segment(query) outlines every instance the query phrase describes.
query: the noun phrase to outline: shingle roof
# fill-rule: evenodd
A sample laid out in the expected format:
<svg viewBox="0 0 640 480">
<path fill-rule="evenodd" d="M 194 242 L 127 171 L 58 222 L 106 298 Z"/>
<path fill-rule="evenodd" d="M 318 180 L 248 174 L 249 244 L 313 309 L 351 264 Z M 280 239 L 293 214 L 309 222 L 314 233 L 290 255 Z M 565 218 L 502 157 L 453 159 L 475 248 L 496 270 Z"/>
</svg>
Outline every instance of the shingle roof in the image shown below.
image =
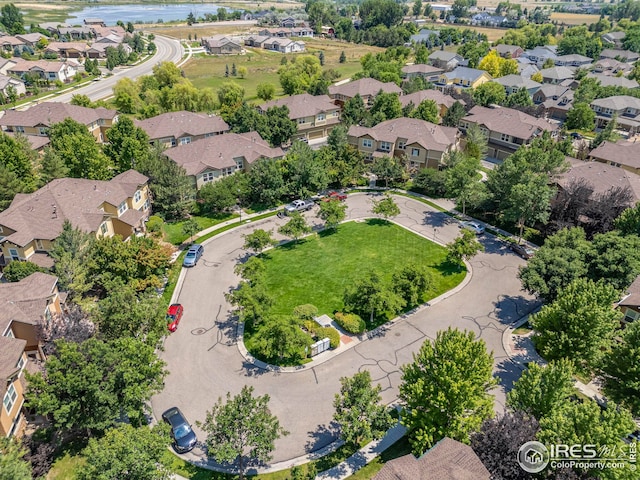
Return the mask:
<svg viewBox="0 0 640 480">
<path fill-rule="evenodd" d="M 484 125 L 487 129 L 493 132 L 508 134 L 518 138 L 527 140 L 543 131 L 554 131 L 558 129 L 558 126 L 541 119 L 536 118 L 517 110 L 503 107 L 495 108 L 488 108 L 480 106 L 474 106 L 463 120 L 480 125 Z"/>
<path fill-rule="evenodd" d="M 7 381 L 17 370 L 17 365 L 23 353 L 27 342 L 21 339 L 0 336 L 0 395 L 4 394 L 7 388 Z"/>
<path fill-rule="evenodd" d="M 591 103 L 592 106 L 598 106 L 602 108 L 611 108 L 617 111 L 622 110 L 628 107 L 631 107 L 636 109 L 640 109 L 640 99 L 638 98 L 625 95 L 620 95 L 618 96 L 612 96 L 593 100 Z"/>
<path fill-rule="evenodd" d="M 448 79 L 452 80 L 456 79 L 467 80 L 473 82 L 483 75 L 487 76 L 491 79 L 491 75 L 486 71 L 473 68 L 467 67 L 458 66 L 453 70 L 444 74 Z"/>
<path fill-rule="evenodd" d="M 339 94 L 352 99 L 357 93 L 361 96 L 373 96 L 377 95 L 379 91 L 402 94 L 402 91 L 395 83 L 391 82 L 384 83 L 372 78 L 368 78 L 368 77 L 338 85 L 331 85 L 328 89 L 330 95 L 334 95 Z"/>
<path fill-rule="evenodd" d="M 482 463 L 471 447 L 449 438 L 445 437 L 418 459 L 411 454 L 387 462 L 374 478 L 374 480 L 424 480 L 428 479 L 441 480 L 490 480 L 491 474 Z"/>
<path fill-rule="evenodd" d="M 583 179 L 593 186 L 595 194 L 602 194 L 615 187 L 629 188 L 634 196 L 634 203 L 640 200 L 640 176 L 626 170 L 600 162 L 575 160 L 577 161 L 572 162 L 570 169 L 556 177 L 559 185 L 565 187 L 571 182 L 576 180 Z"/>
<path fill-rule="evenodd" d="M 431 60 L 436 60 L 448 62 L 454 59 L 462 59 L 462 57 L 456 53 L 443 50 L 436 50 L 427 57 Z"/>
<path fill-rule="evenodd" d="M 633 306 L 637 307 L 640 306 L 640 276 L 638 276 L 626 290 L 627 295 L 617 304 L 620 306 Z"/>
<path fill-rule="evenodd" d="M 626 60 L 626 61 L 638 59 L 640 56 L 638 53 L 631 51 L 627 50 L 611 49 L 603 49 L 600 54 L 600 58 L 610 58 L 614 59 L 619 58 Z"/>
<path fill-rule="evenodd" d="M 146 183 L 146 177 L 138 173 L 125 172 L 109 181 L 104 181 L 70 178 L 55 179 L 32 194 L 17 194 L 8 208 L 0 213 L 0 224 L 16 232 L 7 236 L 6 240 L 23 247 L 35 239 L 52 240 L 58 237 L 62 230 L 64 221 L 69 220 L 73 226 L 87 232 L 96 232 L 104 219 L 103 203 L 106 202 L 116 207 L 123 201 L 133 196 L 140 185 Z"/>
<path fill-rule="evenodd" d="M 297 95 L 289 96 L 274 100 L 264 103 L 257 108 L 264 112 L 271 107 L 278 106 L 287 106 L 289 110 L 289 118 L 293 120 L 306 117 L 314 116 L 320 113 L 327 112 L 332 112 L 340 109 L 327 95 L 322 95 L 314 96 L 307 93 Z"/>
<path fill-rule="evenodd" d="M 34 325 L 38 324 L 45 311 L 47 304 L 47 300 L 52 296 L 58 280 L 55 276 L 39 272 L 36 272 L 17 282 L 0 284 L 0 337 L 12 321 L 17 321 Z"/>
<path fill-rule="evenodd" d="M 396 142 L 397 138 L 407 138 L 406 145 L 418 144 L 428 150 L 443 152 L 456 142 L 458 132 L 457 128 L 440 126 L 423 120 L 403 117 L 382 122 L 375 126 L 370 128 L 357 126 L 351 126 L 348 132 L 348 136 L 361 137 L 364 135 L 368 135 L 378 141 Z"/>
<path fill-rule="evenodd" d="M 189 144 L 179 146 L 166 150 L 164 154 L 179 165 L 183 167 L 188 175 L 196 175 L 206 170 L 227 168 L 236 166 L 234 159 L 243 157 L 249 165 L 260 158 L 281 158 L 284 154 L 281 148 L 271 148 L 260 136 L 257 132 L 250 132 L 242 134 L 230 133 L 218 135 L 198 140 Z"/>
<path fill-rule="evenodd" d="M 540 70 L 540 74 L 545 78 L 556 79 L 558 80 L 563 79 L 569 79 L 573 78 L 575 74 L 573 70 L 568 67 L 562 66 L 557 66 L 549 68 Z"/>
<path fill-rule="evenodd" d="M 43 148 L 48 145 L 50 141 L 49 137 L 45 136 L 35 135 L 22 135 L 29 143 L 32 149 L 37 151 Z M 2 132 L 15 138 L 17 135 L 13 132 Z"/>
<path fill-rule="evenodd" d="M 85 125 L 88 125 L 101 119 L 106 119 L 113 120 L 117 115 L 117 111 L 103 108 L 102 107 L 94 109 L 64 103 L 54 102 L 46 102 L 33 106 L 24 111 L 12 110 L 7 111 L 4 116 L 0 119 L 0 125 L 5 126 L 22 126 L 26 127 L 45 126 L 50 126 L 56 123 L 62 122 L 65 118 L 71 118 L 76 121 Z"/>
<path fill-rule="evenodd" d="M 498 44 L 495 48 L 495 49 L 500 55 L 507 54 L 507 53 L 511 54 L 521 48 L 520 46 L 516 45 Z"/>
<path fill-rule="evenodd" d="M 602 87 L 614 86 L 618 86 L 626 88 L 635 88 L 639 87 L 638 81 L 623 77 L 619 77 L 610 75 L 606 75 L 602 73 L 589 73 L 586 77 L 597 79 Z"/>
<path fill-rule="evenodd" d="M 514 87 L 530 89 L 542 86 L 541 84 L 526 77 L 520 75 L 512 74 L 509 75 L 504 76 L 494 79 L 493 81 L 505 87 Z"/>
<path fill-rule="evenodd" d="M 400 96 L 400 102 L 403 107 L 412 102 L 416 107 L 425 100 L 433 100 L 439 105 L 443 105 L 449 108 L 455 103 L 456 99 L 437 90 L 424 90 L 405 95 Z M 463 105 L 467 104 L 462 100 L 458 100 Z"/>
<path fill-rule="evenodd" d="M 629 142 L 621 140 L 615 143 L 605 141 L 599 146 L 590 152 L 590 158 L 608 161 L 638 169 L 640 166 L 640 143 Z"/>
<path fill-rule="evenodd" d="M 219 116 L 188 112 L 189 111 L 178 111 L 161 114 L 141 121 L 134 120 L 134 123 L 139 127 L 145 130 L 151 140 L 170 137 L 179 138 L 186 135 L 197 136 L 209 133 L 216 133 L 229 131 L 229 125 Z"/>
<path fill-rule="evenodd" d="M 565 55 L 561 55 L 556 57 L 555 61 L 572 62 L 577 62 L 590 63 L 592 62 L 592 58 L 583 55 L 577 54 L 567 54 Z"/>
<path fill-rule="evenodd" d="M 442 73 L 444 71 L 440 68 L 430 65 L 424 64 L 415 64 L 411 65 L 405 65 L 401 70 L 404 74 L 419 73 L 430 75 L 434 75 Z"/>
</svg>

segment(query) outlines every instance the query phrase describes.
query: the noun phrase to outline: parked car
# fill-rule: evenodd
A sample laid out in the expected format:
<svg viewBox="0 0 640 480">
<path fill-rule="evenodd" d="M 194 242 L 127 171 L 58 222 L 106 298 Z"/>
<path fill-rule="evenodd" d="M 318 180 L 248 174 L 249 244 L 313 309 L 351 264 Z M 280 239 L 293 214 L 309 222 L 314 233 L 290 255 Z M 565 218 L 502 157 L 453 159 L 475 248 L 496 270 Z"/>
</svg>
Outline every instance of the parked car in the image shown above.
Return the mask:
<svg viewBox="0 0 640 480">
<path fill-rule="evenodd" d="M 177 330 L 178 326 L 183 314 L 183 308 L 181 304 L 173 304 L 169 306 L 166 317 L 168 329 L 170 332 L 174 332 Z"/>
<path fill-rule="evenodd" d="M 289 215 L 295 212 L 301 212 L 310 210 L 315 204 L 311 198 L 306 200 L 295 200 L 291 203 L 285 206 L 283 211 L 284 215 Z"/>
<path fill-rule="evenodd" d="M 204 247 L 199 244 L 192 244 L 187 252 L 183 261 L 183 267 L 190 267 L 195 266 L 200 258 L 204 252 Z"/>
<path fill-rule="evenodd" d="M 572 139 L 578 140 L 583 139 L 583 137 L 580 133 L 576 132 L 573 132 L 569 135 L 573 138 Z"/>
<path fill-rule="evenodd" d="M 535 250 L 527 245 L 523 244 L 515 243 L 510 243 L 509 248 L 514 252 L 523 258 L 527 260 L 531 258 L 535 254 Z"/>
<path fill-rule="evenodd" d="M 186 453 L 193 449 L 197 441 L 197 438 L 191 426 L 178 407 L 172 407 L 164 412 L 162 415 L 163 420 L 169 424 L 171 428 L 172 443 L 174 450 L 178 453 Z"/>
<path fill-rule="evenodd" d="M 328 201 L 337 200 L 342 201 L 346 201 L 347 197 L 347 195 L 341 192 L 335 191 L 331 191 L 321 200 L 326 202 Z"/>
<path fill-rule="evenodd" d="M 485 233 L 485 227 L 482 225 L 476 222 L 470 221 L 466 222 L 461 222 L 460 224 L 460 228 L 466 229 L 471 231 L 478 235 Z"/>
</svg>

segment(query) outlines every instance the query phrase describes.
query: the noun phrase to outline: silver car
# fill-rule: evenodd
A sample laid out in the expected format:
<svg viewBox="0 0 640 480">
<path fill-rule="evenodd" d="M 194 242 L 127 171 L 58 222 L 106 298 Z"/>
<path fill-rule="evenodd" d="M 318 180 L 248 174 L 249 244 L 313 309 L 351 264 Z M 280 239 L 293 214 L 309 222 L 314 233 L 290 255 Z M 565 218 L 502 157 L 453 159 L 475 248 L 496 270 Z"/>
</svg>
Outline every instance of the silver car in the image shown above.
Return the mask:
<svg viewBox="0 0 640 480">
<path fill-rule="evenodd" d="M 204 251 L 203 246 L 199 244 L 193 244 L 189 249 L 186 254 L 183 261 L 183 267 L 191 267 L 195 266 L 202 255 Z"/>
<path fill-rule="evenodd" d="M 466 222 L 461 222 L 460 224 L 460 228 L 466 229 L 471 231 L 475 233 L 476 235 L 480 235 L 485 233 L 485 227 L 482 225 L 476 222 L 470 221 Z"/>
</svg>

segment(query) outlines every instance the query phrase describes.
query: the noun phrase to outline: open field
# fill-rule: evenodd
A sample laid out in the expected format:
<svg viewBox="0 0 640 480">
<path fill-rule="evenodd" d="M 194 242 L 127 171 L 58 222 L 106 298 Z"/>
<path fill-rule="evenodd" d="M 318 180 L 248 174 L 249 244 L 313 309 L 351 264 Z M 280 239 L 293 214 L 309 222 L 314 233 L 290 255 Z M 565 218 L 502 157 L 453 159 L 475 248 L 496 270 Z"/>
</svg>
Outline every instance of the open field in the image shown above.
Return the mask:
<svg viewBox="0 0 640 480">
<path fill-rule="evenodd" d="M 273 83 L 276 87 L 276 96 L 282 96 L 277 71 L 280 67 L 283 56 L 291 61 L 296 55 L 315 54 L 322 50 L 325 56 L 325 69 L 334 69 L 340 74 L 340 78 L 348 78 L 357 72 L 361 70 L 360 58 L 369 52 L 382 52 L 382 48 L 321 39 L 304 39 L 307 47 L 306 53 L 286 55 L 261 49 L 247 48 L 247 53 L 243 55 L 221 56 L 206 55 L 193 58 L 183 67 L 186 77 L 190 79 L 197 88 L 209 87 L 215 89 L 219 88 L 222 83 L 229 81 L 235 81 L 245 89 L 245 99 L 250 100 L 256 99 L 256 90 L 259 83 Z M 246 78 L 234 77 L 225 77 L 225 65 L 231 67 L 234 62 L 237 68 L 243 65 L 247 70 Z M 339 55 L 344 50 L 348 60 L 344 64 L 339 64 Z"/>
<path fill-rule="evenodd" d="M 343 308 L 342 298 L 346 287 L 370 271 L 377 271 L 386 281 L 407 262 L 423 265 L 433 274 L 433 284 L 421 300 L 425 302 L 449 290 L 462 281 L 466 273 L 445 262 L 446 249 L 397 225 L 381 220 L 370 220 L 365 223 L 350 222 L 340 225 L 336 233 L 327 233 L 310 237 L 298 244 L 290 243 L 265 253 L 265 287 L 275 300 L 272 310 L 273 314 L 287 316 L 291 314 L 295 306 L 309 303 L 315 305 L 321 314 L 330 314 Z"/>
<path fill-rule="evenodd" d="M 187 39 L 190 33 L 193 39 L 196 34 L 198 39 L 204 37 L 220 34 L 231 35 L 239 35 L 248 33 L 252 29 L 256 29 L 255 25 L 251 24 L 247 25 L 238 24 L 230 25 L 226 22 L 214 23 L 198 24 L 191 26 L 184 24 L 168 26 L 169 25 L 157 24 L 152 26 L 146 25 L 139 26 L 149 32 L 179 39 Z"/>
<path fill-rule="evenodd" d="M 601 16 L 594 14 L 580 14 L 576 13 L 556 12 L 552 12 L 551 15 L 551 20 L 556 22 L 559 24 L 573 25 L 577 25 L 597 23 Z"/>
</svg>

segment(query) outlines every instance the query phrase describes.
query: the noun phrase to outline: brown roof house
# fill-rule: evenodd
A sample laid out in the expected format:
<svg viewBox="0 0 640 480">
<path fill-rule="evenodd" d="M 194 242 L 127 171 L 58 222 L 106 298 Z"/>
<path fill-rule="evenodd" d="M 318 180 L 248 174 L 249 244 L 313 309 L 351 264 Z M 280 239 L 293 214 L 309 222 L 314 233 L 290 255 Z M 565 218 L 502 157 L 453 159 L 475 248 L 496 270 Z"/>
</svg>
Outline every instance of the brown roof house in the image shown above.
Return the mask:
<svg viewBox="0 0 640 480">
<path fill-rule="evenodd" d="M 201 38 L 201 44 L 209 54 L 238 54 L 242 53 L 243 49 L 241 42 L 224 35 L 216 35 L 209 37 Z"/>
<path fill-rule="evenodd" d="M 25 426 L 25 417 L 23 408 L 25 380 L 23 373 L 25 369 L 32 371 L 37 370 L 39 362 L 45 359 L 39 340 L 38 331 L 39 325 L 51 321 L 52 317 L 61 313 L 62 300 L 57 287 L 57 277 L 42 273 L 36 272 L 16 283 L 0 283 L 0 395 L 3 399 L 3 404 L 0 408 L 0 436 L 20 436 Z"/>
<path fill-rule="evenodd" d="M 617 95 L 593 100 L 590 105 L 591 109 L 595 111 L 596 115 L 596 128 L 604 128 L 612 119 L 616 115 L 617 129 L 628 131 L 632 136 L 640 131 L 640 99 L 638 98 L 626 95 Z"/>
<path fill-rule="evenodd" d="M 623 323 L 630 323 L 639 319 L 640 317 L 640 275 L 634 281 L 626 290 L 624 295 L 617 305 L 624 315 Z"/>
<path fill-rule="evenodd" d="M 433 82 L 437 81 L 439 77 L 444 71 L 443 69 L 431 65 L 423 64 L 413 64 L 404 66 L 401 70 L 403 79 L 408 80 L 419 77 L 429 82 Z"/>
<path fill-rule="evenodd" d="M 606 141 L 590 152 L 589 157 L 592 160 L 618 167 L 636 174 L 640 175 L 640 143 L 619 140 L 618 142 L 610 142 Z"/>
<path fill-rule="evenodd" d="M 107 181 L 67 178 L 55 179 L 35 192 L 28 194 L 17 194 L 8 208 L 0 213 L 0 245 L 5 265 L 11 261 L 28 260 L 45 267 L 51 267 L 54 263 L 47 253 L 52 249 L 52 244 L 62 231 L 64 222 L 68 220 L 73 226 L 98 237 L 120 235 L 125 239 L 137 232 L 144 231 L 145 222 L 151 211 L 147 177 L 134 170 L 128 170 Z"/>
<path fill-rule="evenodd" d="M 267 102 L 258 107 L 258 111 L 263 114 L 270 108 L 276 106 L 278 107 L 285 106 L 289 109 L 289 118 L 297 124 L 297 132 L 294 136 L 294 139 L 299 139 L 312 140 L 327 137 L 335 125 L 339 124 L 340 107 L 335 104 L 327 95 L 314 96 L 307 93 L 303 93 Z"/>
<path fill-rule="evenodd" d="M 426 100 L 432 100 L 437 104 L 440 117 L 444 116 L 449 108 L 456 102 L 456 99 L 437 90 L 424 90 L 401 96 L 400 99 L 401 105 L 404 107 L 412 103 L 416 107 Z M 467 103 L 462 100 L 458 100 L 463 106 Z"/>
<path fill-rule="evenodd" d="M 369 77 L 357 80 L 329 86 L 329 96 L 341 107 L 349 100 L 359 94 L 363 99 L 365 106 L 371 106 L 376 95 L 381 91 L 387 93 L 395 93 L 402 96 L 402 89 L 392 82 L 388 82 L 384 83 Z"/>
<path fill-rule="evenodd" d="M 230 130 L 229 126 L 220 116 L 184 111 L 178 111 L 161 114 L 141 121 L 134 120 L 135 124 L 147 133 L 152 143 L 158 142 L 164 146 L 169 147 L 174 147 L 178 145 L 184 145 L 205 138 L 222 134 Z"/>
<path fill-rule="evenodd" d="M 239 171 L 247 171 L 256 160 L 263 159 L 278 159 L 283 157 L 284 153 L 281 148 L 271 148 L 260 136 L 257 132 L 250 132 L 241 134 L 231 133 L 210 137 L 188 144 L 175 147 L 164 152 L 167 157 L 185 169 L 187 175 L 191 177 L 194 187 L 199 189 L 205 184 Z"/>
<path fill-rule="evenodd" d="M 38 75 L 42 79 L 53 82 L 57 81 L 66 82 L 71 81 L 78 71 L 78 64 L 72 60 L 63 62 L 42 60 L 29 61 L 25 60 L 21 60 L 7 70 L 8 73 L 24 79 L 25 75 L 30 74 Z"/>
<path fill-rule="evenodd" d="M 62 58 L 80 58 L 84 56 L 89 48 L 88 44 L 81 42 L 50 42 L 45 49 L 45 53 L 52 53 Z"/>
<path fill-rule="evenodd" d="M 348 131 L 348 142 L 355 147 L 370 160 L 376 157 L 393 155 L 397 157 L 406 156 L 412 169 L 427 168 L 438 168 L 442 161 L 443 156 L 450 151 L 458 149 L 459 137 L 457 128 L 440 126 L 419 119 L 405 118 L 396 119 L 388 120 L 370 128 L 358 126 L 351 126 Z"/>
<path fill-rule="evenodd" d="M 445 437 L 417 459 L 411 454 L 387 462 L 374 478 L 375 480 L 491 480 L 491 475 L 470 446 L 461 443 L 455 440 Z"/>
<path fill-rule="evenodd" d="M 476 124 L 488 137 L 488 156 L 502 160 L 513 153 L 522 145 L 526 145 L 545 131 L 551 132 L 552 136 L 557 135 L 558 126 L 543 119 L 537 118 L 514 109 L 502 107 L 490 108 L 475 105 L 460 122 L 460 129 L 464 131 L 472 124 Z"/>
<path fill-rule="evenodd" d="M 116 111 L 107 109 L 101 107 L 94 109 L 57 102 L 43 102 L 24 111 L 8 110 L 0 120 L 0 127 L 6 131 L 31 135 L 47 136 L 48 130 L 53 124 L 61 122 L 68 117 L 82 124 L 86 125 L 89 130 L 99 142 L 104 142 L 106 138 L 106 131 L 117 122 L 118 115 Z"/>
</svg>

